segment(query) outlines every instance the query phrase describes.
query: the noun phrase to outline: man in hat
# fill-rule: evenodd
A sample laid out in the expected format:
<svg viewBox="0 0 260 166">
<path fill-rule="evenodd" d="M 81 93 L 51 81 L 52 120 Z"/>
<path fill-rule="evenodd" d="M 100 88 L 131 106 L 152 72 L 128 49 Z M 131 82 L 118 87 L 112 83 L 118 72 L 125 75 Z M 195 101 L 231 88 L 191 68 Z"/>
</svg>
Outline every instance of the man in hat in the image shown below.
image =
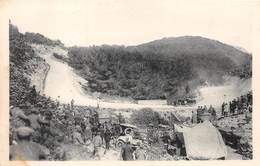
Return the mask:
<svg viewBox="0 0 260 166">
<path fill-rule="evenodd" d="M 133 150 L 131 146 L 130 147 L 130 142 L 128 138 L 127 138 L 125 143 L 122 147 L 121 152 L 121 156 L 124 161 L 133 160 Z"/>
<path fill-rule="evenodd" d="M 30 112 L 30 116 L 29 114 L 28 117 L 30 121 L 30 125 L 32 129 L 36 130 L 40 129 L 39 118 L 39 112 L 36 108 L 32 108 Z"/>
<path fill-rule="evenodd" d="M 86 123 L 85 126 L 86 126 L 84 132 L 84 136 L 85 140 L 89 139 L 92 140 L 93 135 L 92 137 L 91 124 L 90 123 Z"/>
<path fill-rule="evenodd" d="M 153 124 L 151 122 L 148 126 L 147 133 L 147 140 L 149 145 L 151 145 L 152 142 L 153 144 L 153 132 L 154 132 L 153 128 Z"/>
<path fill-rule="evenodd" d="M 213 106 L 211 104 L 208 110 L 208 114 L 209 112 L 210 114 L 215 110 Z"/>
<path fill-rule="evenodd" d="M 85 143 L 86 151 L 90 153 L 94 154 L 94 149 L 95 151 L 94 145 L 90 138 L 87 138 Z"/>
<path fill-rule="evenodd" d="M 75 109 L 74 108 L 74 104 L 75 102 L 73 98 L 71 101 L 71 110 Z"/>
<path fill-rule="evenodd" d="M 55 146 L 56 148 L 54 150 L 54 159 L 60 161 L 65 161 L 67 159 L 66 155 L 66 151 L 64 141 L 64 137 L 66 137 L 62 134 L 61 134 L 56 138 L 55 142 L 56 140 Z"/>
<path fill-rule="evenodd" d="M 224 116 L 225 103 L 224 101 L 221 106 L 221 116 Z"/>
<path fill-rule="evenodd" d="M 229 109 L 229 107 L 227 103 L 225 103 L 224 108 L 224 117 L 228 117 Z"/>
<path fill-rule="evenodd" d="M 134 153 L 134 156 L 135 160 L 146 160 L 147 158 L 146 151 L 145 151 L 143 146 L 139 141 L 137 144 L 137 147 Z"/>
<path fill-rule="evenodd" d="M 102 140 L 102 145 L 105 141 L 105 130 L 106 126 L 105 125 L 106 123 L 102 124 L 101 124 L 99 128 L 101 140 Z"/>
<path fill-rule="evenodd" d="M 193 124 L 197 124 L 197 121 L 198 117 L 197 119 L 197 114 L 196 110 L 192 110 L 192 122 Z"/>
<path fill-rule="evenodd" d="M 158 127 L 155 127 L 155 129 L 153 133 L 153 137 L 154 143 L 158 143 L 159 141 L 159 132 Z"/>
<path fill-rule="evenodd" d="M 81 127 L 78 125 L 77 125 L 75 130 L 73 134 L 73 143 L 77 145 L 82 144 L 84 144 L 84 142 L 82 138 L 81 131 Z"/>
<path fill-rule="evenodd" d="M 48 154 L 43 151 L 47 148 L 45 148 L 39 144 L 32 142 L 31 139 L 32 133 L 34 132 L 33 129 L 32 129 L 28 127 L 20 127 L 16 130 L 18 139 L 18 144 L 10 147 L 10 160 L 35 160 L 46 159 Z"/>
<path fill-rule="evenodd" d="M 201 117 L 203 113 L 203 110 L 202 106 L 198 106 L 197 111 L 197 123 L 201 123 L 202 122 Z"/>
<path fill-rule="evenodd" d="M 106 146 L 107 151 L 110 147 L 110 143 L 112 135 L 111 131 L 109 131 L 111 130 L 107 128 L 104 134 L 104 135 Z"/>
<path fill-rule="evenodd" d="M 100 131 L 97 131 L 93 139 L 94 149 L 94 154 L 99 160 L 101 156 L 102 155 L 101 152 L 102 144 L 102 140 L 100 136 Z"/>
<path fill-rule="evenodd" d="M 131 144 L 133 141 L 133 137 L 131 133 L 134 132 L 130 129 L 126 129 L 125 133 L 126 131 L 125 136 L 129 141 Z"/>
<path fill-rule="evenodd" d="M 31 104 L 35 105 L 37 100 L 36 101 L 37 97 L 37 93 L 35 85 L 33 85 L 30 91 L 29 96 L 28 96 L 31 103 Z"/>
<path fill-rule="evenodd" d="M 44 116 L 40 117 L 39 117 L 38 121 L 41 126 L 40 131 L 40 132 L 42 139 L 40 141 L 41 143 L 50 146 L 47 144 L 53 143 L 52 137 L 56 135 L 57 135 L 56 130 L 55 131 L 56 127 L 56 126 L 53 119 L 52 120 L 53 116 L 53 113 L 49 110 L 45 110 L 44 112 Z"/>
</svg>

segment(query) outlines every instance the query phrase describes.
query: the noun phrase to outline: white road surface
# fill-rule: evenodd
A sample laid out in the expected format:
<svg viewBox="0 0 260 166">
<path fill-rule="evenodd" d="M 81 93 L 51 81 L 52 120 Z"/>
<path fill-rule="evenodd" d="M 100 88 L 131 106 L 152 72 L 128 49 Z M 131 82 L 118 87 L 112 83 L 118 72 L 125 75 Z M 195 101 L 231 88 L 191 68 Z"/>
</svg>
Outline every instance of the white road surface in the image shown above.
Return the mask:
<svg viewBox="0 0 260 166">
<path fill-rule="evenodd" d="M 52 56 L 52 51 L 38 51 L 41 57 L 43 57 L 50 66 L 50 69 L 46 78 L 44 93 L 45 94 L 53 99 L 58 99 L 62 103 L 69 103 L 73 99 L 75 100 L 75 104 L 79 105 L 83 105 L 96 107 L 98 102 L 95 98 L 84 93 L 81 87 L 80 83 L 86 83 L 86 81 L 76 74 L 74 73 L 72 68 L 65 63 L 64 63 Z M 175 107 L 167 105 L 151 105 L 127 103 L 126 102 L 122 103 L 114 102 L 106 102 L 100 101 L 99 106 L 103 108 L 114 108 L 118 109 L 131 108 L 138 109 L 148 107 L 164 109 L 176 109 Z M 187 106 L 183 108 L 188 108 Z"/>
<path fill-rule="evenodd" d="M 202 87 L 200 90 L 202 100 L 197 103 L 197 105 L 207 105 L 207 106 L 211 105 L 215 107 L 216 108 L 220 108 L 223 101 L 227 102 L 231 101 L 235 98 L 247 93 L 251 90 L 251 79 L 246 80 L 242 80 L 236 77 L 231 77 L 233 78 L 229 78 L 225 81 L 226 83 L 227 84 L 220 86 L 210 86 Z"/>
</svg>

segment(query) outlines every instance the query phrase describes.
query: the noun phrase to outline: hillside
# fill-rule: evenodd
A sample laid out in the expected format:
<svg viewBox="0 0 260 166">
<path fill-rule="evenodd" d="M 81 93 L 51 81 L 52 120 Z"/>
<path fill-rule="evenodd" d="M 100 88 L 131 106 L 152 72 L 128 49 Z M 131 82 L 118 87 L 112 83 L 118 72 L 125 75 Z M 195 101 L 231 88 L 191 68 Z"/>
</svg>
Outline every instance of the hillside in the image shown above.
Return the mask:
<svg viewBox="0 0 260 166">
<path fill-rule="evenodd" d="M 43 82 L 47 73 L 49 69 L 49 65 L 40 57 L 36 54 L 32 47 L 28 43 L 28 38 L 26 38 L 24 34 L 20 33 L 17 27 L 11 24 L 9 26 L 9 38 L 10 60 L 10 105 L 18 105 L 24 103 L 28 100 L 28 96 L 25 95 L 30 89 L 31 86 L 35 85 L 38 92 L 43 90 L 44 86 Z"/>
<path fill-rule="evenodd" d="M 84 78 L 89 82 L 88 87 L 85 87 L 87 91 L 106 93 L 112 95 L 127 96 L 136 99 L 166 99 L 170 102 L 177 99 L 185 97 L 194 97 L 197 87 L 207 82 L 214 85 L 218 85 L 223 83 L 222 77 L 243 66 L 251 61 L 252 56 L 233 47 L 214 40 L 198 37 L 186 36 L 188 37 L 166 38 L 159 40 L 136 46 L 108 46 L 108 45 L 88 47 L 71 47 L 70 50 L 69 64 Z"/>
<path fill-rule="evenodd" d="M 228 58 L 234 63 L 237 65 L 240 65 L 248 61 L 248 54 L 240 49 L 238 49 L 235 47 L 222 43 L 218 41 L 198 36 L 182 36 L 184 37 L 168 38 L 164 38 L 160 40 L 156 40 L 151 42 L 139 45 L 135 47 L 133 47 L 146 52 L 151 52 L 158 53 L 162 54 L 167 57 L 180 56 L 192 56 L 196 57 L 201 56 L 207 56 L 212 57 L 216 56 L 219 58 L 223 58 L 227 57 Z"/>
<path fill-rule="evenodd" d="M 60 40 L 52 40 L 46 37 L 41 34 L 37 33 L 26 32 L 24 35 L 25 40 L 29 43 L 40 44 L 42 44 L 50 46 L 54 46 L 58 45 L 62 47 L 64 47 L 64 46 L 63 42 L 62 44 Z"/>
<path fill-rule="evenodd" d="M 126 46 L 108 45 L 85 47 L 75 47 L 67 48 L 58 40 L 53 40 L 37 33 L 27 33 L 23 34 L 19 32 L 17 27 L 10 25 L 10 64 L 11 68 L 10 72 L 16 74 L 11 74 L 11 93 L 18 93 L 16 82 L 29 86 L 36 85 L 38 92 L 43 90 L 43 82 L 49 67 L 45 61 L 44 52 L 51 51 L 47 54 L 68 63 L 74 70 L 79 75 L 89 83 L 81 85 L 89 95 L 92 92 L 100 92 L 109 96 L 118 96 L 136 99 L 167 99 L 169 104 L 178 99 L 196 96 L 198 87 L 207 83 L 214 85 L 221 85 L 223 82 L 223 76 L 227 75 L 238 76 L 241 78 L 250 78 L 252 75 L 252 59 L 251 55 L 232 46 L 227 45 L 218 41 L 196 36 L 188 36 L 173 38 L 166 38 L 135 46 Z"/>
</svg>

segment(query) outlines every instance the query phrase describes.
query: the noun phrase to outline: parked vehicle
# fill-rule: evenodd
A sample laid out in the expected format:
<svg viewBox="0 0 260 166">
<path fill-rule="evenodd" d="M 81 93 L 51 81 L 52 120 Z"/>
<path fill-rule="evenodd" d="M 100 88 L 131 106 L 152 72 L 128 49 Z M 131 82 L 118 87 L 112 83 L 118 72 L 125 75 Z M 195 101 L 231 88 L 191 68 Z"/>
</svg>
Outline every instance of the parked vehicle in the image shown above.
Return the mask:
<svg viewBox="0 0 260 166">
<path fill-rule="evenodd" d="M 120 124 L 121 130 L 122 128 L 120 135 L 117 139 L 116 143 L 116 147 L 121 147 L 126 141 L 129 137 L 129 135 L 125 133 L 129 132 L 132 138 L 130 142 L 132 146 L 136 146 L 138 143 L 142 144 L 143 142 L 143 140 L 137 127 L 133 125 L 125 123 L 124 124 Z"/>
</svg>

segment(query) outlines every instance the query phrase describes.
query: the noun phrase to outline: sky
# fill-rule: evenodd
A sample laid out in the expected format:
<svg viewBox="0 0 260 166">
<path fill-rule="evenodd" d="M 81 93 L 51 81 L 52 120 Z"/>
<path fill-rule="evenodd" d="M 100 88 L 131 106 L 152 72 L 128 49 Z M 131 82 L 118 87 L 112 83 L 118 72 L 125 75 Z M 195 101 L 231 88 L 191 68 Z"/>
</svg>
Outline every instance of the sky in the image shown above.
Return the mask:
<svg viewBox="0 0 260 166">
<path fill-rule="evenodd" d="M 9 17 L 13 24 L 17 25 L 21 32 L 35 32 L 40 33 L 52 39 L 59 39 L 67 46 L 74 46 L 72 45 L 84 46 L 108 44 L 131 45 L 135 45 L 167 37 L 190 36 L 201 36 L 217 40 L 235 46 L 242 47 L 251 53 L 252 47 L 253 22 L 255 11 L 253 6 L 255 1 L 235 0 L 176 0 L 76 0 L 72 1 L 60 0 L 52 0 L 38 1 L 32 0 L 16 1 L 12 0 L 5 4 L 9 12 Z"/>
</svg>

